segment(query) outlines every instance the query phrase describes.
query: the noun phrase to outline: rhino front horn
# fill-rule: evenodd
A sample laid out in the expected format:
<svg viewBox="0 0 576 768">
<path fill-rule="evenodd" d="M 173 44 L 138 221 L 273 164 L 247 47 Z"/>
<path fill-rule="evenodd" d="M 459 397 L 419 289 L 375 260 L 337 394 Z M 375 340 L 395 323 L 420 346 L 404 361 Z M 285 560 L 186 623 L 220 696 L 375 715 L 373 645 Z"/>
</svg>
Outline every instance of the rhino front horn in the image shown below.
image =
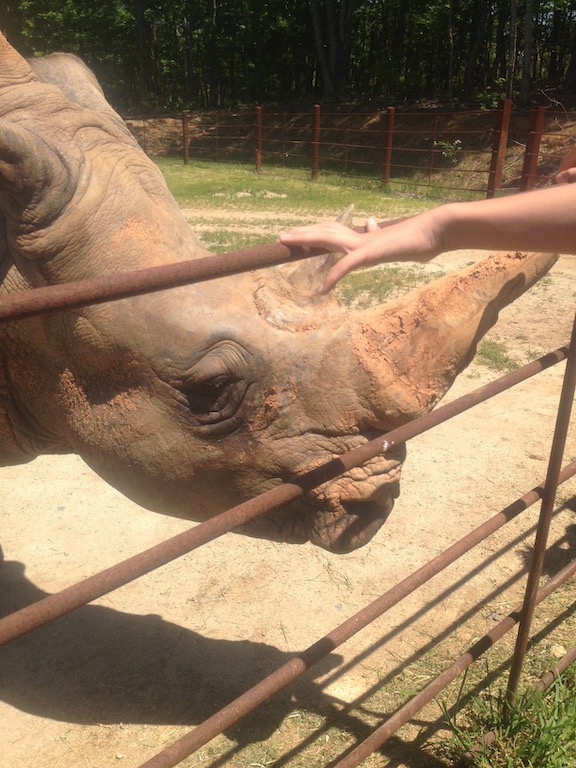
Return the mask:
<svg viewBox="0 0 576 768">
<path fill-rule="evenodd" d="M 353 338 L 356 353 L 372 380 L 372 408 L 376 418 L 375 425 L 383 429 L 390 429 L 430 411 L 447 391 L 456 377 L 472 360 L 479 340 L 496 322 L 500 310 L 517 298 L 548 271 L 558 258 L 555 254 L 498 253 L 466 269 L 456 272 L 411 292 L 404 297 L 380 307 L 369 309 L 355 316 Z"/>
<path fill-rule="evenodd" d="M 318 292 L 318 288 L 322 283 L 325 276 L 334 263 L 340 258 L 341 254 L 331 253 L 306 259 L 295 264 L 287 264 L 276 267 L 269 273 L 260 277 L 261 283 L 255 294 L 255 301 L 260 315 L 273 326 L 292 332 L 300 332 L 322 327 L 338 312 L 337 302 L 332 295 L 321 296 Z M 340 213 L 336 220 L 350 228 L 355 207 L 351 205 Z"/>
</svg>

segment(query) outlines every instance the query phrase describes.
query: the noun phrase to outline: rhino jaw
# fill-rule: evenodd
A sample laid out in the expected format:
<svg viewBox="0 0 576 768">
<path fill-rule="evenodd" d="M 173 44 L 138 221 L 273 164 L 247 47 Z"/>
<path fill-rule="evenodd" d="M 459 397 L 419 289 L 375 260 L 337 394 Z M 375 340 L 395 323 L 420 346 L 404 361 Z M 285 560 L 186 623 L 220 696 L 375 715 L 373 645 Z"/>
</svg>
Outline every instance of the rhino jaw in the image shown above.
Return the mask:
<svg viewBox="0 0 576 768">
<path fill-rule="evenodd" d="M 334 501 L 329 504 L 329 510 L 312 516 L 309 525 L 309 538 L 310 542 L 336 554 L 346 554 L 367 544 L 386 522 L 394 506 L 394 500 L 399 494 L 398 483 L 395 490 L 376 499 L 363 501 Z"/>
</svg>

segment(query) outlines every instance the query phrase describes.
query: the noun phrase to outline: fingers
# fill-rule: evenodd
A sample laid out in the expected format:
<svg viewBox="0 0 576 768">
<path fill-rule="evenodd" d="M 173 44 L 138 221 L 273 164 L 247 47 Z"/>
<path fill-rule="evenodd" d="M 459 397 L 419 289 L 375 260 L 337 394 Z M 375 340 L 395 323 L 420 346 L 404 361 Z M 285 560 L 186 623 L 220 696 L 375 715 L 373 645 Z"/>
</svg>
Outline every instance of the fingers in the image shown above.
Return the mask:
<svg viewBox="0 0 576 768">
<path fill-rule="evenodd" d="M 323 283 L 318 289 L 318 294 L 322 295 L 326 294 L 333 289 L 337 282 L 343 278 L 349 272 L 362 263 L 362 262 L 357 256 L 350 254 L 337 261 L 333 267 L 329 271 L 325 277 Z"/>
<path fill-rule="evenodd" d="M 561 184 L 572 183 L 576 182 L 576 167 L 572 167 L 562 171 L 557 174 L 554 179 L 557 184 Z"/>
<path fill-rule="evenodd" d="M 295 228 L 287 232 L 282 232 L 279 236 L 279 241 L 285 245 L 318 247 L 345 253 L 357 245 L 359 236 L 356 232 L 336 222 L 328 222 L 328 223 Z"/>
</svg>

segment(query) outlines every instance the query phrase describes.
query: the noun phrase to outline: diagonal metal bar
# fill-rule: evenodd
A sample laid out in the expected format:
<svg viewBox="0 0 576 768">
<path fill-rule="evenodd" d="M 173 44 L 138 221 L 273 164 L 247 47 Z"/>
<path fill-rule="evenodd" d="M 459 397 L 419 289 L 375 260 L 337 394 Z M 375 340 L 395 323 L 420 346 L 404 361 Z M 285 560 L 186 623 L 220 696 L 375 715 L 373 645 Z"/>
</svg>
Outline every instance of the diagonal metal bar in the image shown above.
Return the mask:
<svg viewBox="0 0 576 768">
<path fill-rule="evenodd" d="M 516 640 L 506 695 L 508 703 L 512 704 L 515 699 L 528 644 L 538 588 L 543 569 L 551 522 L 570 420 L 573 400 L 576 390 L 576 314 L 575 314 L 564 377 L 549 460 L 546 482 L 526 586 L 522 615 Z"/>
<path fill-rule="evenodd" d="M 215 538 L 280 505 L 296 499 L 308 490 L 322 484 L 384 452 L 393 445 L 405 442 L 456 415 L 525 380 L 564 359 L 567 351 L 564 347 L 553 352 L 420 417 L 340 456 L 265 493 L 260 495 L 111 567 L 13 613 L 0 620 L 0 645 L 10 641 L 43 624 L 67 613 L 185 554 Z"/>
<path fill-rule="evenodd" d="M 140 766 L 140 768 L 172 768 L 224 730 L 232 725 L 296 679 L 340 645 L 383 614 L 462 556 L 542 498 L 543 486 L 538 486 L 481 525 L 429 562 L 411 574 L 296 657 L 292 659 L 226 706 L 161 752 Z M 561 476 L 563 482 L 576 474 L 576 461 L 564 467 Z"/>
<path fill-rule="evenodd" d="M 333 768 L 356 768 L 366 758 L 385 743 L 401 726 L 407 723 L 410 719 L 454 680 L 468 667 L 499 640 L 519 622 L 523 607 L 521 604 L 512 612 L 472 646 L 451 665 L 404 705 L 342 760 L 336 764 Z M 553 577 L 535 594 L 535 604 L 539 603 L 576 573 L 576 560 L 573 560 Z"/>
</svg>

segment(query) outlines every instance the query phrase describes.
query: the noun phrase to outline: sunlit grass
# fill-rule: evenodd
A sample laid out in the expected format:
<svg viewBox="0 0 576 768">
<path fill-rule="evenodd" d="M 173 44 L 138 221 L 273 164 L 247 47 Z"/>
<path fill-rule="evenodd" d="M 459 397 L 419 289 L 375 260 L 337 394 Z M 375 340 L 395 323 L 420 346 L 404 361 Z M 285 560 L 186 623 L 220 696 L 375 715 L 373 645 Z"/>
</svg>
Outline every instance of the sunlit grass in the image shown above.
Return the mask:
<svg viewBox="0 0 576 768">
<path fill-rule="evenodd" d="M 424 200 L 414 196 L 387 192 L 382 183 L 376 180 L 355 178 L 333 175 L 313 181 L 308 173 L 293 170 L 275 169 L 258 174 L 253 167 L 245 165 L 192 160 L 187 166 L 177 159 L 158 158 L 157 163 L 165 177 L 171 192 L 182 207 L 206 206 L 253 211 L 267 211 L 300 210 L 310 222 L 319 218 L 332 218 L 349 205 L 354 204 L 358 216 L 374 215 L 380 218 L 393 218 L 413 214 L 438 204 L 439 200 Z"/>
<path fill-rule="evenodd" d="M 530 688 L 523 692 L 511 706 L 501 691 L 495 696 L 489 694 L 476 697 L 464 714 L 463 721 L 457 724 L 454 719 L 449 719 L 453 737 L 447 748 L 447 752 L 462 765 L 471 768 L 574 768 L 576 764 L 576 681 L 573 672 L 569 671 L 555 681 L 546 693 Z M 489 733 L 491 738 L 484 738 Z"/>
</svg>

